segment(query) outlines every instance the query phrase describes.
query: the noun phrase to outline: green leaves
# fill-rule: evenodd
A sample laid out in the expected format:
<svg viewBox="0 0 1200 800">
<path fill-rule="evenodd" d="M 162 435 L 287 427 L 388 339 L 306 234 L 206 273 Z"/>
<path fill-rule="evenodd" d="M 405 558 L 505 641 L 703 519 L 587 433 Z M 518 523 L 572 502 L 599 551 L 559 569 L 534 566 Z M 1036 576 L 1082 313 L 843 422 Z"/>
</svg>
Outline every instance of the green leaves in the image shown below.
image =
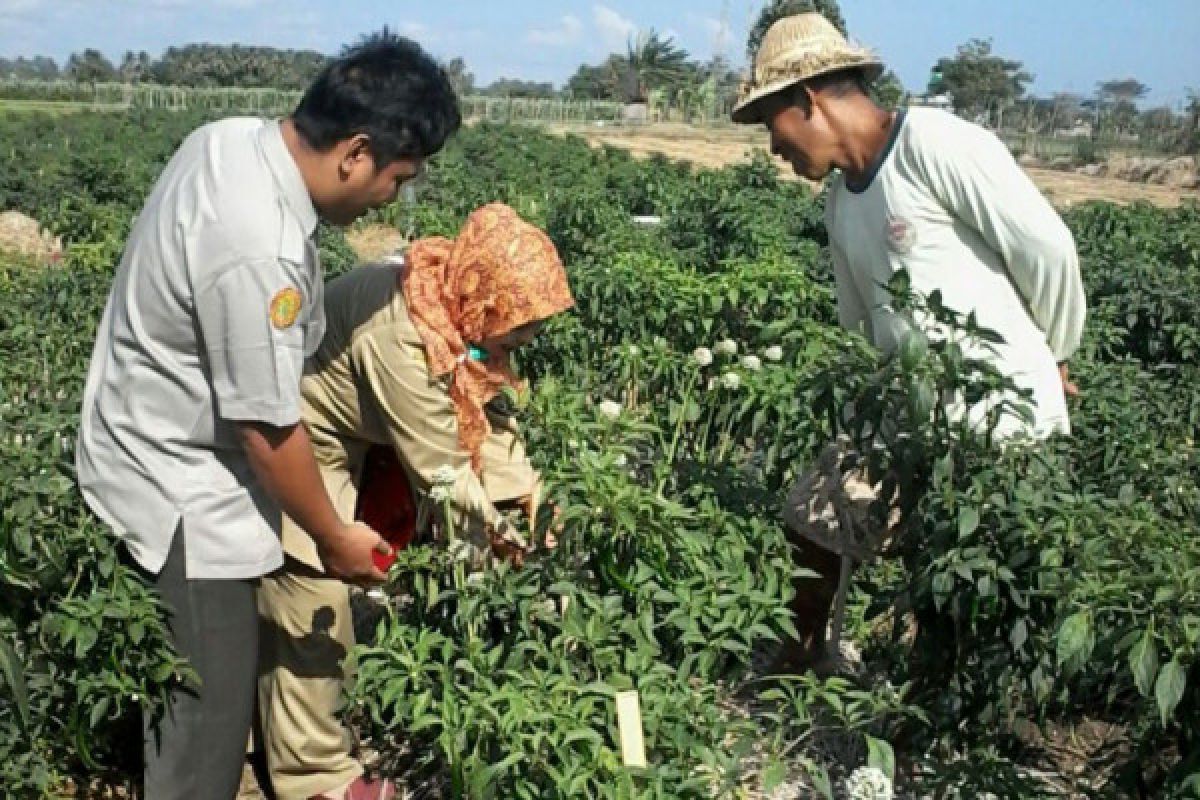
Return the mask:
<svg viewBox="0 0 1200 800">
<path fill-rule="evenodd" d="M 971 536 L 979 526 L 980 518 L 977 509 L 968 506 L 963 508 L 959 513 L 958 518 L 958 536 L 960 540 L 964 540 Z"/>
<path fill-rule="evenodd" d="M 1172 715 L 1182 699 L 1186 684 L 1186 671 L 1179 659 L 1172 659 L 1160 672 L 1154 686 L 1154 693 L 1162 725 L 1166 727 Z"/>
<path fill-rule="evenodd" d="M 1148 626 L 1137 643 L 1129 652 L 1129 663 L 1138 691 L 1145 697 L 1149 697 L 1152 688 L 1159 668 L 1159 663 L 1157 649 L 1157 643 L 1153 634 L 1153 626 Z"/>
<path fill-rule="evenodd" d="M 558 550 L 456 591 L 443 553 L 414 547 L 393 572 L 393 603 L 361 650 L 351 718 L 392 770 L 439 777 L 461 796 L 530 798 L 737 797 L 748 747 L 770 743 L 761 781 L 769 786 L 802 769 L 817 793 L 830 798 L 847 765 L 830 765 L 805 745 L 818 730 L 863 738 L 868 763 L 894 775 L 896 758 L 915 761 L 908 782 L 945 781 L 945 792 L 912 785 L 913 793 L 1025 796 L 997 776 L 1015 768 L 999 721 L 1102 714 L 1131 733 L 1131 752 L 1169 753 L 1198 711 L 1186 681 L 1200 649 L 1200 498 L 1195 430 L 1200 421 L 1197 315 L 1200 211 L 1089 206 L 1067 214 L 1084 258 L 1090 312 L 1083 345 L 1070 367 L 1085 388 L 1084 402 L 1071 404 L 1072 437 L 1007 448 L 947 413 L 947 398 L 993 399 L 1015 389 L 971 345 L 999 341 L 970 309 L 951 309 L 942 293 L 916 297 L 906 272 L 889 280 L 895 310 L 919 321 L 885 360 L 860 337 L 839 329 L 820 201 L 798 183 L 780 182 L 768 158 L 730 171 L 695 170 L 485 124 L 467 129 L 439 159 L 420 205 L 379 212 L 378 219 L 422 234 L 451 234 L 469 209 L 502 198 L 545 226 L 567 265 L 578 304 L 518 356 L 535 387 L 521 427 L 567 526 Z M 84 511 L 73 481 L 71 448 L 90 343 L 125 236 L 157 170 L 198 119 L 172 115 L 0 122 L 0 207 L 25 207 L 72 242 L 66 270 L 20 272 L 0 263 L 0 456 L 9 469 L 0 494 L 0 690 L 14 712 L 0 715 L 0 777 L 12 792 L 39 796 L 87 760 L 111 775 L 127 769 L 122 734 L 138 709 L 159 709 L 167 687 L 190 677 L 169 647 L 156 600 L 121 561 L 111 535 Z M 900 518 L 886 558 L 859 568 L 850 597 L 849 633 L 867 654 L 867 685 L 800 679 L 763 691 L 752 719 L 730 713 L 729 694 L 767 642 L 797 635 L 788 611 L 795 568 L 777 516 L 789 483 L 835 431 L 853 436 L 882 492 L 876 519 Z M 653 765 L 634 774 L 619 765 L 608 698 L 617 687 L 639 689 Z M 321 226 L 317 239 L 330 275 L 357 262 L 342 233 Z M 741 349 L 701 370 L 691 353 L 727 337 Z M 611 398 L 627 409 L 613 425 L 597 425 L 594 398 Z M 737 359 L 777 347 L 786 355 L 746 369 Z M 661 214 L 658 229 L 635 227 L 631 213 Z M 929 322 L 960 333 L 948 341 L 921 327 Z M 728 371 L 739 376 L 736 390 L 708 380 Z M 961 762 L 937 760 L 941 751 L 969 755 Z M 912 746 L 895 753 L 883 737 Z"/>
<path fill-rule="evenodd" d="M 30 722 L 29 700 L 24 667 L 11 643 L 5 639 L 0 638 L 0 674 L 4 679 L 8 693 L 10 693 L 17 709 L 22 727 L 28 729 Z"/>
<path fill-rule="evenodd" d="M 866 741 L 868 752 L 868 765 L 879 769 L 891 780 L 895 780 L 895 755 L 892 747 L 888 742 L 868 735 Z"/>
<path fill-rule="evenodd" d="M 1058 665 L 1065 667 L 1068 674 L 1078 670 L 1091 654 L 1095 641 L 1095 637 L 1092 625 L 1092 615 L 1090 611 L 1084 610 L 1075 613 L 1066 618 L 1058 630 L 1056 656 Z"/>
<path fill-rule="evenodd" d="M 898 355 L 902 368 L 908 372 L 912 372 L 921 364 L 929 350 L 929 343 L 927 338 L 921 331 L 913 329 L 905 333 L 898 350 Z"/>
</svg>

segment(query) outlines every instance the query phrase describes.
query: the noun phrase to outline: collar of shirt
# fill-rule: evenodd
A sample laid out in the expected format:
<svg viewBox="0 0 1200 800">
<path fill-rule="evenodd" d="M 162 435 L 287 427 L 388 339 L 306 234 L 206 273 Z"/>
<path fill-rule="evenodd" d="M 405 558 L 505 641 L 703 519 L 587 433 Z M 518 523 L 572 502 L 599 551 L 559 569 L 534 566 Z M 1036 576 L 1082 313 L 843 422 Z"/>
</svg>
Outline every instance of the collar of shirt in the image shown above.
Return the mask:
<svg viewBox="0 0 1200 800">
<path fill-rule="evenodd" d="M 273 177 L 288 207 L 301 225 L 306 237 L 311 237 L 315 231 L 318 220 L 318 215 L 299 169 L 287 148 L 283 138 L 280 121 L 274 120 L 263 126 L 259 133 L 259 142 Z"/>
<path fill-rule="evenodd" d="M 906 109 L 900 109 L 896 113 L 887 139 L 884 146 L 875 158 L 864 175 L 860 184 L 854 184 L 849 179 L 844 177 L 844 185 L 851 194 L 862 194 L 869 188 L 889 157 L 895 146 L 906 118 Z"/>
</svg>

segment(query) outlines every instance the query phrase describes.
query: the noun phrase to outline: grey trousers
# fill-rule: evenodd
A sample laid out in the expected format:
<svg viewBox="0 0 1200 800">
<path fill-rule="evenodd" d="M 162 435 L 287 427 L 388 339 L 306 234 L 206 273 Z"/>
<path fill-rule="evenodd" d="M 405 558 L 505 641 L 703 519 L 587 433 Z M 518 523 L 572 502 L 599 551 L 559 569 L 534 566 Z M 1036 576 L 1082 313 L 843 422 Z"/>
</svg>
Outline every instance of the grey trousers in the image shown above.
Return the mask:
<svg viewBox="0 0 1200 800">
<path fill-rule="evenodd" d="M 255 698 L 258 627 L 255 593 L 256 580 L 188 580 L 185 576 L 185 549 L 183 532 L 177 529 L 163 570 L 151 579 L 167 607 L 169 629 L 177 651 L 190 662 L 200 679 L 199 684 L 181 686 L 174 691 L 165 715 L 156 724 L 150 719 L 145 720 L 144 800 L 233 800 L 237 794 L 243 769 Z"/>
</svg>

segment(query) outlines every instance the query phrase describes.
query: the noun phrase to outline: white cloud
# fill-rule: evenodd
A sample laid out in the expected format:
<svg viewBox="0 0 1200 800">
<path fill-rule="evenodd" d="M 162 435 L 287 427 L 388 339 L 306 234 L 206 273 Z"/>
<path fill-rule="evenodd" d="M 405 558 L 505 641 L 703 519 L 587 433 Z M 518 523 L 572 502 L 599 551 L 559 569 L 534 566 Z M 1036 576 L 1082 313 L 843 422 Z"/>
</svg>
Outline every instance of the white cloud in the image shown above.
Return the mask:
<svg viewBox="0 0 1200 800">
<path fill-rule="evenodd" d="M 623 47 L 631 37 L 637 34 L 637 25 L 631 20 L 624 17 L 616 11 L 603 5 L 598 4 L 593 6 L 593 14 L 595 23 L 605 46 L 611 49 Z"/>
<path fill-rule="evenodd" d="M 578 40 L 583 30 L 583 24 L 578 17 L 571 15 L 566 15 L 561 18 L 559 28 L 534 28 L 529 30 L 525 38 L 530 43 L 551 46 L 565 46 Z"/>
</svg>

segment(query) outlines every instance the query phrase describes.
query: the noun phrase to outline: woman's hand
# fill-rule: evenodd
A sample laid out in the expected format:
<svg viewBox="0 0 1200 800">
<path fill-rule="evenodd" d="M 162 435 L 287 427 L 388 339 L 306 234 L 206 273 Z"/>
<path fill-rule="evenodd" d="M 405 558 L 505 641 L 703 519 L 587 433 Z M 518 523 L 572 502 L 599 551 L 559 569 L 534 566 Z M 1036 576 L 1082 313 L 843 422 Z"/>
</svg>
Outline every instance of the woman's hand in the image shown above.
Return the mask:
<svg viewBox="0 0 1200 800">
<path fill-rule="evenodd" d="M 541 501 L 541 484 L 539 483 L 530 494 L 518 499 L 517 504 L 525 511 L 533 537 L 532 541 L 533 547 L 537 547 L 537 517 Z M 544 540 L 541 544 L 547 549 L 554 549 L 558 543 L 557 535 L 563 532 L 563 525 L 560 521 L 561 510 L 552 500 L 547 503 L 551 510 L 552 520 L 551 525 L 547 527 Z"/>
<path fill-rule="evenodd" d="M 1078 387 L 1074 382 L 1070 380 L 1068 366 L 1067 362 L 1062 362 L 1058 365 L 1061 380 L 1065 396 L 1070 397 L 1077 397 L 1081 394 Z"/>
<path fill-rule="evenodd" d="M 508 561 L 515 567 L 520 568 L 523 564 L 527 554 L 531 548 L 521 543 L 511 525 L 506 524 L 499 528 L 488 526 L 487 535 L 493 556 L 499 559 Z"/>
</svg>

